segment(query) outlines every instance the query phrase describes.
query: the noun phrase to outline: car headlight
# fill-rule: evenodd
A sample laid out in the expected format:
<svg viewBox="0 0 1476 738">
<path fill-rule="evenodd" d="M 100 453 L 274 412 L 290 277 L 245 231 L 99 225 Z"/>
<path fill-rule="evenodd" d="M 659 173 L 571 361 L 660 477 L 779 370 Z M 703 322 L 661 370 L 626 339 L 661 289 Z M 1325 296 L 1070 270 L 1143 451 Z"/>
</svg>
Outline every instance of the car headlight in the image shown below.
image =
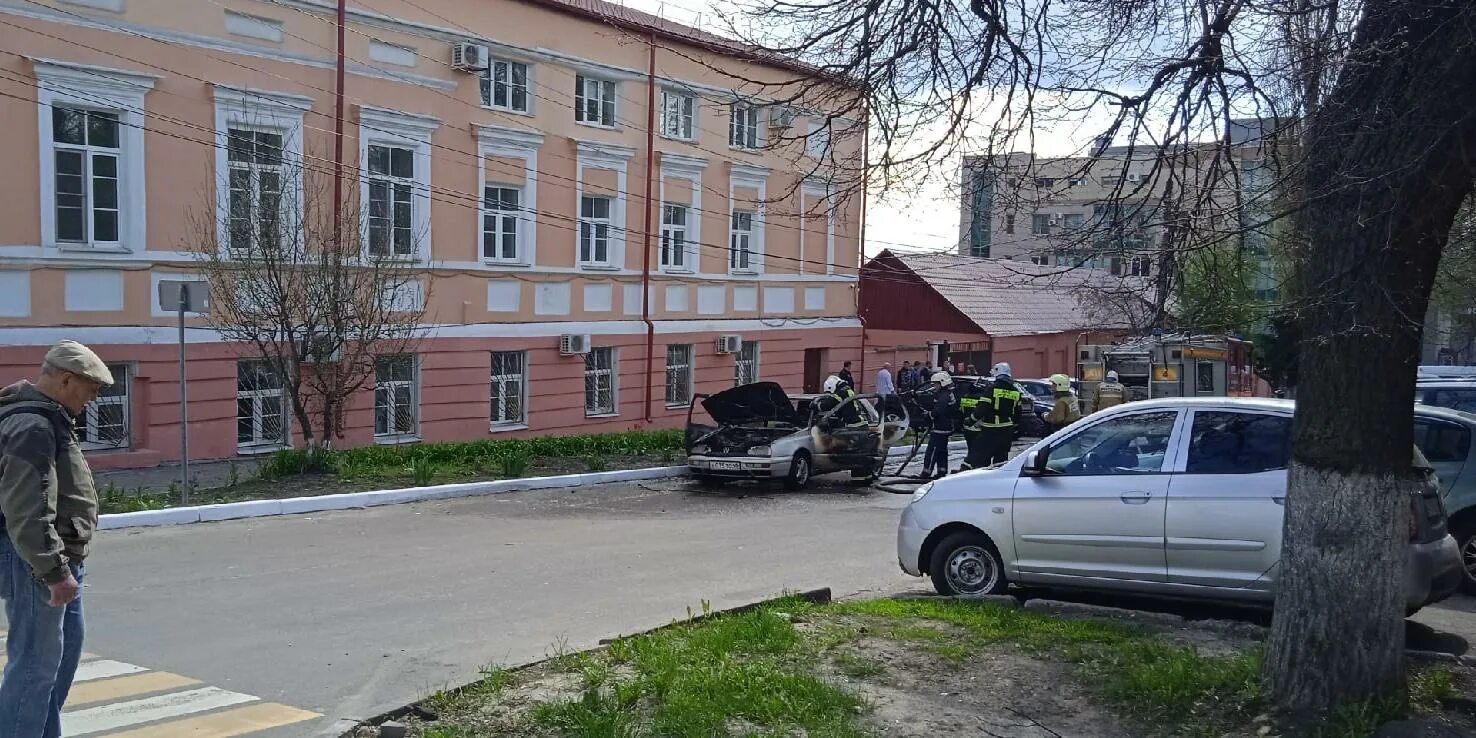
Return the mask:
<svg viewBox="0 0 1476 738">
<path fill-rule="evenodd" d="M 927 482 L 916 489 L 912 498 L 912 504 L 920 501 L 934 489 L 934 482 Z"/>
<path fill-rule="evenodd" d="M 766 457 L 771 455 L 771 447 L 766 445 L 762 446 L 756 446 L 750 447 L 747 451 L 748 455 L 753 456 L 762 456 Z"/>
</svg>

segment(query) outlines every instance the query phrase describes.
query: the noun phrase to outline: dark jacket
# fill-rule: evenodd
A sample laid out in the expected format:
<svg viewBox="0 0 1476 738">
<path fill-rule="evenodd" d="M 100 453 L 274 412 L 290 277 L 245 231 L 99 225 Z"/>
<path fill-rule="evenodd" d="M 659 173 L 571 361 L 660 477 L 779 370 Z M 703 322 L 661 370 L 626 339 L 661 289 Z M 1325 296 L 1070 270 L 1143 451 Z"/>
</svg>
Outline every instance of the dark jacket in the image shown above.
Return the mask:
<svg viewBox="0 0 1476 738">
<path fill-rule="evenodd" d="M 945 387 L 938 390 L 935 394 L 932 412 L 933 432 L 943 434 L 951 434 L 960 430 L 960 423 L 961 417 L 957 398 L 952 388 Z"/>
<path fill-rule="evenodd" d="M 845 384 L 853 389 L 856 387 L 852 373 L 847 369 L 842 369 L 837 375 Z"/>
<path fill-rule="evenodd" d="M 67 410 L 25 381 L 0 389 L 0 507 L 6 534 L 40 581 L 51 583 L 62 581 L 70 574 L 66 564 L 86 558 L 98 520 L 97 501 L 92 475 L 73 434 L 73 420 Z"/>
</svg>

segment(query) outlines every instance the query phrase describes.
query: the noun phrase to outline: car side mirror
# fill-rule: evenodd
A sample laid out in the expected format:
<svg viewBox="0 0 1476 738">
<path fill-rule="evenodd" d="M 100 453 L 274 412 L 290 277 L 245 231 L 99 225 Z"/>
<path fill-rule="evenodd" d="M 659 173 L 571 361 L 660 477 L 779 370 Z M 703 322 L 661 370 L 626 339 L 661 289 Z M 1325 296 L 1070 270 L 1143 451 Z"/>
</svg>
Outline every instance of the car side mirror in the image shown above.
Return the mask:
<svg viewBox="0 0 1476 738">
<path fill-rule="evenodd" d="M 1027 453 L 1022 470 L 1022 476 L 1031 477 L 1043 476 L 1047 472 L 1048 451 L 1044 450 L 1032 450 Z"/>
</svg>

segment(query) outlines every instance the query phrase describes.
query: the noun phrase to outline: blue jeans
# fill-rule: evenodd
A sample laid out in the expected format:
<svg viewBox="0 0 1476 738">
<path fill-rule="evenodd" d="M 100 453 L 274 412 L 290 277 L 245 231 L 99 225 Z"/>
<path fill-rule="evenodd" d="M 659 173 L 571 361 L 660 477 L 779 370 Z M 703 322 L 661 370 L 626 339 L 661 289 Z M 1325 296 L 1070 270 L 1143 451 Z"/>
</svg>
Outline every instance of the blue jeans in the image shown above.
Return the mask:
<svg viewBox="0 0 1476 738">
<path fill-rule="evenodd" d="M 8 658 L 0 688 L 0 735 L 9 738 L 59 738 L 61 734 L 60 716 L 80 660 L 84 630 L 82 594 L 64 607 L 50 607 L 50 589 L 33 577 L 30 567 L 13 547 L 8 535 L 0 532 L 0 595 L 4 598 L 8 629 L 5 646 Z M 80 585 L 84 575 L 82 563 L 72 563 L 72 572 Z"/>
</svg>

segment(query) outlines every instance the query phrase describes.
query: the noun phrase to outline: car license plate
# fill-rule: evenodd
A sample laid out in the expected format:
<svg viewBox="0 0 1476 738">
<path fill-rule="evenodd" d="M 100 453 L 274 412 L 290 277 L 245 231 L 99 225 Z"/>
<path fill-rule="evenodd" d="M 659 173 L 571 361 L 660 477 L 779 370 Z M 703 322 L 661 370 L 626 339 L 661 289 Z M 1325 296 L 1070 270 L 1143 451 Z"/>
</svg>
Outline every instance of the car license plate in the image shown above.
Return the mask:
<svg viewBox="0 0 1476 738">
<path fill-rule="evenodd" d="M 714 470 L 723 470 L 736 471 L 741 470 L 741 464 L 738 462 L 733 462 L 715 461 L 710 463 L 710 468 Z"/>
</svg>

